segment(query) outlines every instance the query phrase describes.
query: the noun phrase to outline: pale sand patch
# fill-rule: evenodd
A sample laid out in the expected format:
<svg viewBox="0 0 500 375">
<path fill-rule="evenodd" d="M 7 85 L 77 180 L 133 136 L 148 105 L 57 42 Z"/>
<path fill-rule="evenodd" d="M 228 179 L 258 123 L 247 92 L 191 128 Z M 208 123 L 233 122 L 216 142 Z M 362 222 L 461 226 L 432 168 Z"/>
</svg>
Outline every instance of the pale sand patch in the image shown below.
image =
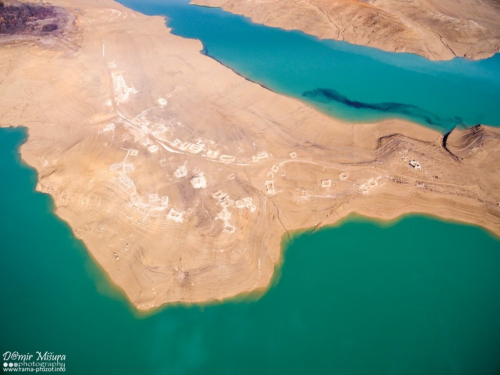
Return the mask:
<svg viewBox="0 0 500 375">
<path fill-rule="evenodd" d="M 103 268 L 138 309 L 146 310 L 171 302 L 194 303 L 230 297 L 268 286 L 281 253 L 281 234 L 294 229 L 332 224 L 352 212 L 389 220 L 407 212 L 421 212 L 483 226 L 498 235 L 500 231 L 499 129 L 482 127 L 450 135 L 447 150 L 442 147 L 442 134 L 405 121 L 390 120 L 375 124 L 346 124 L 317 112 L 300 102 L 276 94 L 242 78 L 201 53 L 201 43 L 171 35 L 160 17 L 146 17 L 109 0 L 55 0 L 54 4 L 67 7 L 76 17 L 76 28 L 63 43 L 47 46 L 42 43 L 3 44 L 0 49 L 0 126 L 21 125 L 29 127 L 29 141 L 21 148 L 23 159 L 39 171 L 38 189 L 53 196 L 59 216 L 68 222 Z M 416 159 L 421 168 L 417 170 L 408 163 Z M 168 98 L 168 106 L 158 102 L 158 98 Z"/>
</svg>

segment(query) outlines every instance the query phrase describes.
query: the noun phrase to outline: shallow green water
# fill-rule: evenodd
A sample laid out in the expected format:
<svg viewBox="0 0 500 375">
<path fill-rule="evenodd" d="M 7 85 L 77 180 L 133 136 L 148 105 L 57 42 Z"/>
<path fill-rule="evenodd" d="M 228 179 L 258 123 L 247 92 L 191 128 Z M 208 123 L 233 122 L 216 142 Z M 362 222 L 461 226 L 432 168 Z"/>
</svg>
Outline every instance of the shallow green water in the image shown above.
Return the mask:
<svg viewBox="0 0 500 375">
<path fill-rule="evenodd" d="M 478 123 L 500 126 L 500 54 L 483 61 L 471 61 L 460 59 L 442 62 L 431 62 L 417 55 L 388 53 L 376 49 L 352 45 L 342 42 L 322 41 L 299 32 L 292 32 L 253 24 L 243 17 L 230 14 L 221 10 L 187 5 L 187 0 L 119 0 L 123 4 L 146 14 L 167 15 L 169 27 L 173 28 L 174 33 L 184 37 L 200 39 L 205 47 L 205 52 L 241 74 L 278 92 L 304 100 L 330 114 L 351 121 L 364 121 L 396 116 L 412 120 L 443 131 L 457 125 L 474 125 Z M 317 88 L 328 91 L 317 92 Z"/>
<path fill-rule="evenodd" d="M 500 242 L 476 227 L 446 223 L 421 216 L 408 217 L 395 224 L 382 226 L 361 218 L 353 218 L 339 227 L 301 235 L 288 244 L 279 282 L 257 302 L 231 302 L 209 307 L 169 307 L 149 317 L 137 317 L 122 296 L 112 288 L 87 254 L 81 242 L 74 239 L 69 227 L 54 216 L 50 197 L 34 192 L 36 175 L 34 170 L 20 164 L 18 148 L 27 137 L 24 129 L 0 129 L 0 300 L 0 352 L 17 351 L 21 353 L 47 351 L 66 355 L 67 374 L 432 374 L 466 374 L 499 375 L 500 364 Z"/>
</svg>

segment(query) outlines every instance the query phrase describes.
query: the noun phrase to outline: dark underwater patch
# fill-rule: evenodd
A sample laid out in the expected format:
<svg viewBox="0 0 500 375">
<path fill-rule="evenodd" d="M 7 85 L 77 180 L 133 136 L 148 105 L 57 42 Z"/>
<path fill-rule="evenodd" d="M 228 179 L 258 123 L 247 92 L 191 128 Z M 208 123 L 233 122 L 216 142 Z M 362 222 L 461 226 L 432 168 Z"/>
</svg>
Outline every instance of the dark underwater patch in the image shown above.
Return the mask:
<svg viewBox="0 0 500 375">
<path fill-rule="evenodd" d="M 302 96 L 314 101 L 326 104 L 336 102 L 353 108 L 371 110 L 384 113 L 398 115 L 402 115 L 405 117 L 415 118 L 423 120 L 427 124 L 446 128 L 450 128 L 462 123 L 461 119 L 457 117 L 445 119 L 439 117 L 432 113 L 410 104 L 397 103 L 393 102 L 373 103 L 368 103 L 351 100 L 333 89 L 320 88 L 313 90 L 304 92 Z"/>
</svg>

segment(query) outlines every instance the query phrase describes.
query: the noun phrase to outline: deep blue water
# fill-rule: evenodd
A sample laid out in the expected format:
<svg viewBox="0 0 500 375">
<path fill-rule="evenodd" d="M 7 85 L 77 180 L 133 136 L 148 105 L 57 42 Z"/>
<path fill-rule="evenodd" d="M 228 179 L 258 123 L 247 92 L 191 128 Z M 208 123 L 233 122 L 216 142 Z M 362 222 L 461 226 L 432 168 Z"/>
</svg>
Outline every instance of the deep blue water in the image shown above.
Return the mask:
<svg viewBox="0 0 500 375">
<path fill-rule="evenodd" d="M 176 35 L 202 40 L 205 52 L 244 76 L 280 93 L 301 99 L 334 116 L 351 121 L 370 121 L 390 117 L 405 118 L 444 131 L 456 125 L 473 125 L 480 123 L 496 126 L 500 126 L 500 55 L 481 61 L 471 61 L 462 59 L 440 62 L 429 61 L 417 55 L 389 53 L 372 48 L 357 46 L 330 40 L 321 40 L 297 31 L 287 31 L 251 23 L 248 19 L 216 9 L 188 5 L 184 0 L 121 0 L 122 4 L 146 14 L 168 16 L 168 24 Z M 334 96 L 313 94 L 317 89 L 334 91 L 340 95 Z M 351 106 L 346 102 L 358 102 L 366 105 Z"/>
<path fill-rule="evenodd" d="M 286 251 L 279 281 L 258 301 L 240 300 L 209 306 L 169 306 L 149 316 L 139 316 L 89 256 L 82 242 L 75 239 L 70 227 L 54 215 L 51 197 L 35 192 L 36 172 L 21 162 L 18 149 L 28 136 L 25 129 L 0 129 L 0 353 L 48 351 L 66 355 L 67 374 L 299 374 L 380 375 L 384 374 L 496 375 L 500 374 L 500 242 L 478 227 L 448 223 L 423 216 L 409 216 L 388 226 L 353 216 L 338 227 L 303 233 L 283 245 Z M 202 39 L 207 52 L 242 74 L 277 91 L 306 100 L 339 117 L 356 121 L 395 116 L 406 117 L 443 130 L 458 122 L 500 125 L 497 102 L 499 83 L 499 57 L 477 62 L 459 60 L 437 63 L 406 54 L 398 55 L 331 41 L 320 42 L 303 34 L 258 26 L 218 10 L 187 6 L 181 1 L 165 3 L 136 2 L 134 6 L 149 14 L 168 14 L 176 33 Z"/>
</svg>

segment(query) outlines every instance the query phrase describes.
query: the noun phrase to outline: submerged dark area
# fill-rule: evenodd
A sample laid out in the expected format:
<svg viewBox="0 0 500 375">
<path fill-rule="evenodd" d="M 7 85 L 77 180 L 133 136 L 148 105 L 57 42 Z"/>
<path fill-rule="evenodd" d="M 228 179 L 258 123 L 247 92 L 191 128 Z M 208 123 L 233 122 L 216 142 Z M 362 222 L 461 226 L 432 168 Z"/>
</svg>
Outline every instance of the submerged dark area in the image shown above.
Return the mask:
<svg viewBox="0 0 500 375">
<path fill-rule="evenodd" d="M 168 26 L 174 34 L 182 37 L 200 40 L 203 46 L 203 53 L 220 62 L 239 74 L 280 94 L 302 99 L 328 115 L 353 123 L 381 121 L 385 118 L 400 117 L 440 131 L 444 134 L 458 124 L 468 128 L 478 123 L 500 127 L 500 112 L 497 99 L 500 91 L 500 53 L 487 60 L 477 61 L 458 59 L 436 63 L 415 55 L 393 53 L 331 40 L 321 40 L 297 31 L 286 31 L 252 23 L 249 19 L 223 11 L 219 8 L 211 8 L 189 5 L 189 0 L 119 0 L 121 4 L 146 14 L 166 16 Z M 305 98 L 304 92 L 317 88 L 333 88 L 351 101 L 355 99 L 369 107 L 359 108 L 323 99 L 323 103 Z M 412 106 L 399 105 L 394 107 L 398 113 L 394 113 L 387 108 L 370 108 L 371 103 L 405 103 Z"/>
<path fill-rule="evenodd" d="M 4 2 L 0 1 L 0 34 L 17 34 L 26 33 L 30 34 L 51 32 L 56 30 L 60 27 L 61 17 L 61 10 L 57 7 L 46 5 L 26 4 L 18 3 L 7 6 Z"/>
<path fill-rule="evenodd" d="M 462 119 L 458 117 L 448 118 L 442 118 L 415 105 L 392 102 L 372 103 L 368 103 L 352 100 L 341 94 L 337 91 L 333 89 L 318 88 L 314 90 L 304 92 L 301 96 L 317 102 L 326 104 L 334 102 L 338 103 L 357 109 L 365 109 L 385 113 L 391 113 L 397 115 L 402 115 L 406 117 L 417 118 L 421 119 L 427 124 L 439 127 L 446 126 L 444 127 L 450 126 L 454 127 L 463 123 Z"/>
</svg>

